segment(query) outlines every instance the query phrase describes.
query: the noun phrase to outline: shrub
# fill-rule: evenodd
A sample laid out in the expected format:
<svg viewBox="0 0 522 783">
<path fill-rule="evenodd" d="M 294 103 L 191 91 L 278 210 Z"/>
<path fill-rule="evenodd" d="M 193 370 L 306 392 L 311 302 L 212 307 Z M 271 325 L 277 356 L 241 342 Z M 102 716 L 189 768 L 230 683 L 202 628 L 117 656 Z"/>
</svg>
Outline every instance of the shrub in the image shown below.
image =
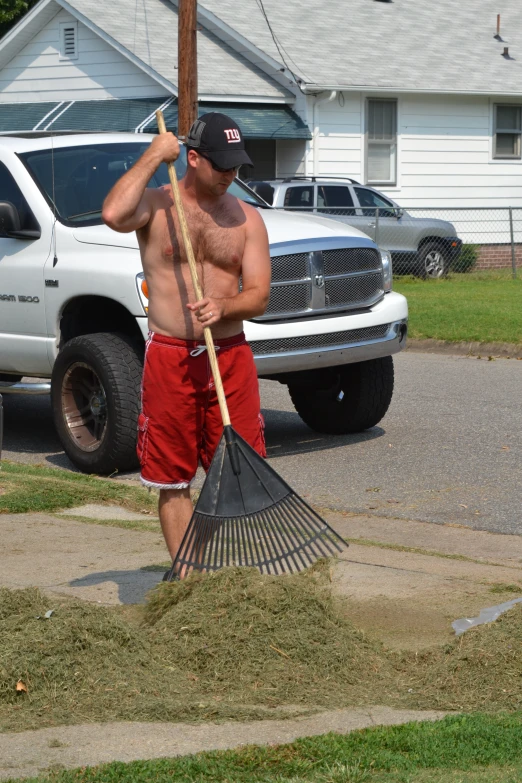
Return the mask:
<svg viewBox="0 0 522 783">
<path fill-rule="evenodd" d="M 463 273 L 471 271 L 476 265 L 479 254 L 479 245 L 473 244 L 464 244 L 462 247 L 461 254 L 455 262 L 453 268 L 455 272 Z"/>
</svg>

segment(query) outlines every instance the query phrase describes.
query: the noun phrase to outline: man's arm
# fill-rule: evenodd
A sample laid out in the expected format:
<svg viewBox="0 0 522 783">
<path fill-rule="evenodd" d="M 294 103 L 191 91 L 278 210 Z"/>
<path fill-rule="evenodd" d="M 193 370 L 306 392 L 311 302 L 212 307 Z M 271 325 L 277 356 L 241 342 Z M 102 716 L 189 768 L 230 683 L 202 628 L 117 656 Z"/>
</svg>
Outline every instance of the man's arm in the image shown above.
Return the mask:
<svg viewBox="0 0 522 783">
<path fill-rule="evenodd" d="M 118 180 L 105 199 L 102 211 L 102 217 L 105 223 L 115 231 L 126 233 L 138 230 L 147 224 L 150 219 L 152 212 L 150 196 L 146 189 L 147 184 L 162 162 L 167 162 L 176 160 L 179 154 L 179 145 L 175 136 L 171 132 L 157 136 L 152 142 L 150 146 L 129 171 Z"/>
<path fill-rule="evenodd" d="M 242 291 L 233 297 L 221 298 L 205 297 L 197 303 L 187 305 L 188 309 L 196 313 L 197 320 L 204 326 L 211 326 L 222 320 L 247 320 L 263 314 L 268 303 L 270 293 L 271 265 L 268 237 L 265 225 L 257 209 L 253 207 L 247 207 L 252 212 L 248 216 L 246 237 L 242 263 Z"/>
</svg>

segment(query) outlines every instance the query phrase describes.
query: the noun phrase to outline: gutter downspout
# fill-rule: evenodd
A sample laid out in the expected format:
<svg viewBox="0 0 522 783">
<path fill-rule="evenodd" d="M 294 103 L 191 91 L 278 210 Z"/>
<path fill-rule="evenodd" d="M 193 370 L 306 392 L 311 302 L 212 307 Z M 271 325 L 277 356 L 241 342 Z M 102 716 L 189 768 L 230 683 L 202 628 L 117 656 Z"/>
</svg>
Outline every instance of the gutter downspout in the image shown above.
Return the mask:
<svg viewBox="0 0 522 783">
<path fill-rule="evenodd" d="M 319 135 L 320 131 L 319 120 L 319 106 L 322 104 L 329 103 L 335 99 L 337 95 L 337 90 L 332 90 L 330 94 L 321 98 L 317 95 L 314 103 L 313 112 L 313 140 L 312 144 L 313 150 L 313 175 L 318 177 L 319 171 Z"/>
</svg>

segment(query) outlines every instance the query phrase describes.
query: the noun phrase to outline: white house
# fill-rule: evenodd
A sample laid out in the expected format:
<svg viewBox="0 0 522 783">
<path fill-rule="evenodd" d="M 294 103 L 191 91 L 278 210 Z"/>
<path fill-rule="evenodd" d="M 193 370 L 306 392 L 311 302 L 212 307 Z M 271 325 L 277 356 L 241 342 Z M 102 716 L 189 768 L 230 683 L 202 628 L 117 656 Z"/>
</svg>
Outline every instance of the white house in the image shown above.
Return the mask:
<svg viewBox="0 0 522 783">
<path fill-rule="evenodd" d="M 374 185 L 405 206 L 522 206 L 522 42 L 522 3 L 518 0 L 436 0 L 219 0 L 202 0 L 198 5 L 198 72 L 200 111 L 218 108 L 234 116 L 246 132 L 258 177 L 304 174 L 348 176 Z M 177 0 L 110 0 L 41 0 L 0 43 L 0 130 L 129 129 L 140 131 L 153 129 L 155 108 L 165 104 L 168 126 L 175 130 L 177 119 Z"/>
</svg>

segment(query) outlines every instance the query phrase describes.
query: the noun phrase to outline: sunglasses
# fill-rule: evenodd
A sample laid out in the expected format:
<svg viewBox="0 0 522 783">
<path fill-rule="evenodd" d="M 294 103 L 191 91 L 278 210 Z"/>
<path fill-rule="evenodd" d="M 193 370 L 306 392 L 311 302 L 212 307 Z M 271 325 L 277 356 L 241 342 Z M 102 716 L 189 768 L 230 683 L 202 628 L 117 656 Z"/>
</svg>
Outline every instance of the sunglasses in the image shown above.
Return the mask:
<svg viewBox="0 0 522 783">
<path fill-rule="evenodd" d="M 208 157 L 199 152 L 197 153 L 205 159 L 210 162 L 211 165 L 214 170 L 221 173 L 225 173 L 236 172 L 240 167 L 240 165 L 235 166 L 230 168 L 223 168 L 218 166 Z"/>
</svg>

